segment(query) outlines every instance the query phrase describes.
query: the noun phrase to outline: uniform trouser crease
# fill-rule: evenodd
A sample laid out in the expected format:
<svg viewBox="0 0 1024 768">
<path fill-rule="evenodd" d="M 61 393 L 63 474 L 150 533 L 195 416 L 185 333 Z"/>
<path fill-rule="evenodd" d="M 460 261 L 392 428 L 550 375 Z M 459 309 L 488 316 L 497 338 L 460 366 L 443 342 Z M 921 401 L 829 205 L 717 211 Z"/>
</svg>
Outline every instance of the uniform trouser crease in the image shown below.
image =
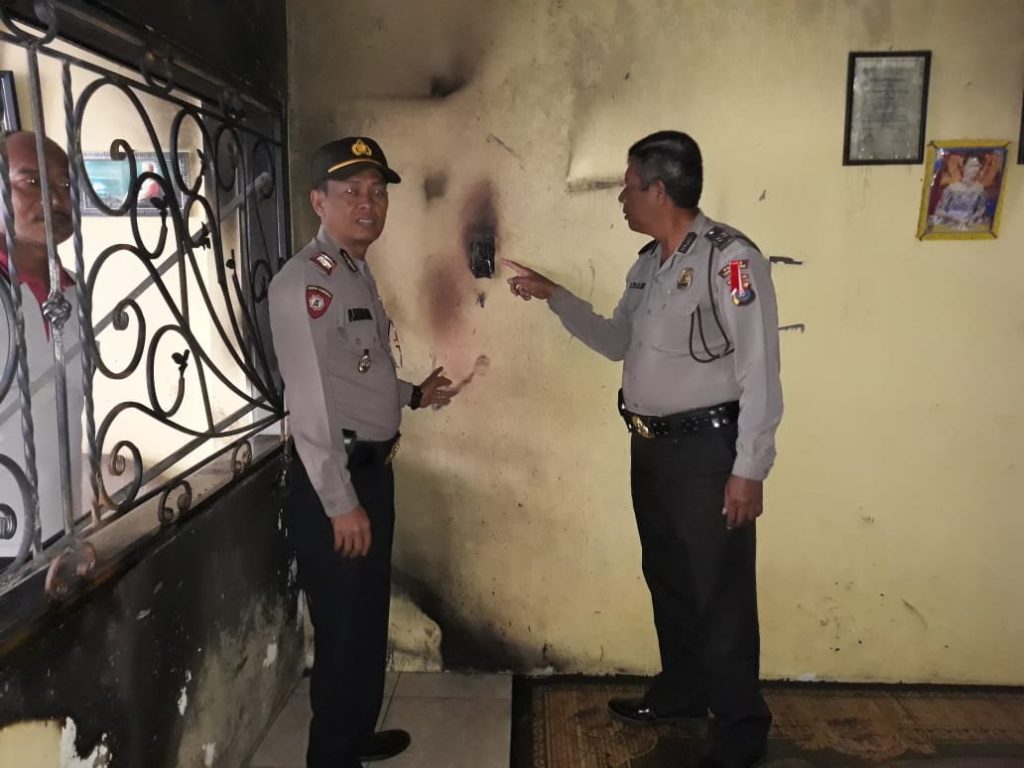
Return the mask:
<svg viewBox="0 0 1024 768">
<path fill-rule="evenodd" d="M 643 572 L 651 594 L 662 668 L 647 694 L 647 702 L 663 714 L 690 714 L 707 706 L 715 715 L 718 729 L 739 751 L 762 749 L 771 716 L 759 689 L 759 636 L 755 572 L 756 536 L 753 524 L 729 532 L 723 515 L 724 489 L 735 459 L 736 429 L 734 425 L 677 437 L 656 439 L 632 438 L 631 480 L 633 501 L 642 549 Z"/>
<path fill-rule="evenodd" d="M 313 715 L 310 725 L 307 764 L 309 768 L 358 768 L 358 749 L 374 731 L 383 700 L 389 613 L 391 556 L 394 524 L 394 479 L 391 466 L 350 467 L 351 480 L 371 523 L 372 544 L 366 557 L 346 559 L 333 550 L 333 528 L 300 463 L 297 459 L 287 511 L 289 536 L 296 551 L 300 584 L 306 595 L 314 631 L 315 659 L 310 681 L 310 697 Z"/>
</svg>

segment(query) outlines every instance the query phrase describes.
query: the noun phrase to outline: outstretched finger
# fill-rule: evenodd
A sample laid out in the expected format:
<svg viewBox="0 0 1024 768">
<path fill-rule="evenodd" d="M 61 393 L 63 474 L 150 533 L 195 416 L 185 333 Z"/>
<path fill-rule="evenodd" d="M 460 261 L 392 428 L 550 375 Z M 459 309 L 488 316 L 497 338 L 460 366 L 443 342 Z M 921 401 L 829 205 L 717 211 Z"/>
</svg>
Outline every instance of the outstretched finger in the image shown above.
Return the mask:
<svg viewBox="0 0 1024 768">
<path fill-rule="evenodd" d="M 502 263 L 514 271 L 520 276 L 524 277 L 535 274 L 533 270 L 509 259 L 501 259 Z"/>
</svg>

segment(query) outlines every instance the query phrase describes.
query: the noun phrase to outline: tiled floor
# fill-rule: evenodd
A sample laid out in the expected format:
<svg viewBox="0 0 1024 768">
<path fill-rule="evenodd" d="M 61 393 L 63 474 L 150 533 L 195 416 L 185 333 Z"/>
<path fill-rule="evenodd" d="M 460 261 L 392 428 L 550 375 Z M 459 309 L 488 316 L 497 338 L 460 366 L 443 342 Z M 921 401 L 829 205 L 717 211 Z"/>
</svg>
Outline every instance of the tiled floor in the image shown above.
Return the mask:
<svg viewBox="0 0 1024 768">
<path fill-rule="evenodd" d="M 468 675 L 444 673 L 389 673 L 380 728 L 403 728 L 412 734 L 412 745 L 405 753 L 384 763 L 373 764 L 384 768 L 507 768 L 509 763 L 511 708 L 511 677 L 502 675 Z M 304 679 L 296 689 L 268 733 L 251 763 L 251 768 L 303 768 L 310 715 L 308 680 Z"/>
</svg>

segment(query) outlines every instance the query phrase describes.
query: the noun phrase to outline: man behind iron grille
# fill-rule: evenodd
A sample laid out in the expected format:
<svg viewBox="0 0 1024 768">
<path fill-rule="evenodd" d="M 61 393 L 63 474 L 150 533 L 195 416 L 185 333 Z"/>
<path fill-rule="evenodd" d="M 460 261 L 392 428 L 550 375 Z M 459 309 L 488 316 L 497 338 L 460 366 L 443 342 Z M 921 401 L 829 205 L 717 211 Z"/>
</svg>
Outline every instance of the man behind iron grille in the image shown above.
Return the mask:
<svg viewBox="0 0 1024 768">
<path fill-rule="evenodd" d="M 420 386 L 398 379 L 389 341 L 391 325 L 365 257 L 384 229 L 388 208 L 388 184 L 400 183 L 375 140 L 352 136 L 325 144 L 313 154 L 311 204 L 322 223 L 316 236 L 286 263 L 270 284 L 269 299 L 273 344 L 282 376 L 297 459 L 286 509 L 289 537 L 296 550 L 301 585 L 307 597 L 314 630 L 315 659 L 310 688 L 312 710 L 307 757 L 308 768 L 358 768 L 361 760 L 379 760 L 399 754 L 409 743 L 409 735 L 400 729 L 373 734 L 383 698 L 389 611 L 391 553 L 394 522 L 394 478 L 390 461 L 397 446 L 401 409 L 443 405 L 450 401 L 449 381 L 438 367 Z"/>
<path fill-rule="evenodd" d="M 48 251 L 41 180 L 45 173 L 50 196 L 52 230 L 55 246 L 67 240 L 73 233 L 68 155 L 51 139 L 43 138 L 44 167 L 40 169 L 35 132 L 15 132 L 7 135 L 3 146 L 9 166 L 11 214 L 14 221 L 14 258 L 7 253 L 6 222 L 0 210 L 0 279 L 11 289 L 11 264 L 16 270 L 20 287 L 34 429 L 41 539 L 44 544 L 59 537 L 64 531 L 58 445 L 58 431 L 52 329 L 42 309 L 51 291 Z M 82 429 L 83 390 L 77 296 L 73 276 L 60 267 L 58 290 L 71 308 L 63 330 L 67 352 L 65 360 L 73 513 L 77 517 L 81 501 Z M 16 378 L 0 406 L 0 453 L 14 460 L 24 472 L 24 443 L 19 393 Z M 24 510 L 20 517 L 4 513 L 5 531 L 0 532 L 0 568 L 14 560 L 23 538 L 34 534 L 24 526 Z M 0 308 L 0 367 L 15 354 L 13 318 Z M 22 509 L 21 493 L 12 474 L 0 469 L 0 500 L 15 509 Z"/>
<path fill-rule="evenodd" d="M 623 296 L 610 319 L 595 314 L 589 304 L 526 266 L 506 262 L 518 275 L 508 280 L 513 293 L 524 299 L 542 298 L 572 334 L 608 359 L 624 361 L 619 407 L 631 436 L 631 491 L 642 549 L 643 572 L 651 594 L 662 668 L 642 700 L 611 699 L 610 714 L 624 722 L 638 725 L 716 715 L 705 766 L 747 768 L 763 754 L 772 717 L 759 689 L 759 638 L 755 575 L 755 520 L 762 512 L 762 486 L 775 458 L 774 435 L 782 414 L 776 302 L 768 264 L 754 244 L 736 230 L 707 218 L 698 207 L 704 178 L 699 146 L 687 134 L 662 130 L 631 146 L 620 201 L 629 228 L 653 237 L 627 274 Z"/>
</svg>

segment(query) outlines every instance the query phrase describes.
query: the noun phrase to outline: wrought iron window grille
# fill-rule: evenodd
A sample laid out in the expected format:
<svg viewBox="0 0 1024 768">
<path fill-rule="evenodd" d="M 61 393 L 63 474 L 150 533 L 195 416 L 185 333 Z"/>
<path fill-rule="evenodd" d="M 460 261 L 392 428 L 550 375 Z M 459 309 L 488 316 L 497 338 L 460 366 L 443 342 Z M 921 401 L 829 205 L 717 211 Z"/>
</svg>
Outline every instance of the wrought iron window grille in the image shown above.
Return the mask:
<svg viewBox="0 0 1024 768">
<path fill-rule="evenodd" d="M 69 157 L 73 263 L 66 264 L 75 272 L 74 303 L 60 290 L 61 268 L 54 232 L 54 211 L 46 173 L 40 174 L 51 288 L 41 308 L 51 330 L 52 366 L 30 372 L 25 326 L 26 302 L 13 256 L 16 245 L 6 134 L 0 131 L 0 191 L 10 268 L 7 280 L 0 280 L 0 316 L 6 318 L 7 339 L 0 337 L 0 431 L 20 436 L 20 451 L 10 451 L 11 441 L 0 442 L 0 472 L 17 491 L 14 498 L 0 498 L 0 541 L 19 542 L 0 567 L 0 594 L 43 572 L 50 596 L 63 597 L 102 560 L 151 527 L 166 526 L 188 512 L 202 496 L 243 474 L 253 461 L 280 445 L 281 435 L 266 434 L 284 417 L 283 396 L 272 356 L 266 307 L 266 287 L 288 253 L 282 114 L 235 90 L 223 89 L 216 105 L 175 86 L 175 72 L 184 71 L 193 82 L 201 75 L 195 68 L 148 50 L 134 72 L 77 51 L 59 40 L 62 6 L 52 0 L 35 2 L 39 30 L 11 17 L 7 3 L 0 2 L 0 45 L 23 56 L 27 91 L 18 95 L 36 135 L 36 156 L 44 168 L 43 135 L 62 143 Z M 86 159 L 97 147 L 83 145 L 84 125 L 113 95 L 125 111 L 118 121 L 139 121 L 146 139 L 142 144 L 114 135 L 108 143 L 115 193 L 102 186 Z M 56 457 L 39 455 L 38 409 L 52 389 L 56 418 Z M 39 506 L 41 482 L 59 485 L 60 530 L 46 538 Z M 118 227 L 114 242 L 84 236 L 84 204 Z M 74 423 L 81 416 L 84 438 L 82 472 L 89 484 L 81 504 L 76 502 Z M 44 100 L 52 86 L 60 89 L 63 136 L 52 131 Z M 133 286 L 111 295 L 112 274 L 124 275 L 129 266 L 142 274 Z M 112 522 L 140 516 L 144 522 L 114 536 Z M 45 82 L 39 62 L 60 68 L 59 83 Z M 81 415 L 71 392 L 76 376 L 82 388 Z M 187 155 L 194 173 L 184 174 L 175 158 Z M 143 168 L 138 156 L 145 151 L 153 161 Z M 174 435 L 172 446 L 158 435 Z"/>
</svg>

